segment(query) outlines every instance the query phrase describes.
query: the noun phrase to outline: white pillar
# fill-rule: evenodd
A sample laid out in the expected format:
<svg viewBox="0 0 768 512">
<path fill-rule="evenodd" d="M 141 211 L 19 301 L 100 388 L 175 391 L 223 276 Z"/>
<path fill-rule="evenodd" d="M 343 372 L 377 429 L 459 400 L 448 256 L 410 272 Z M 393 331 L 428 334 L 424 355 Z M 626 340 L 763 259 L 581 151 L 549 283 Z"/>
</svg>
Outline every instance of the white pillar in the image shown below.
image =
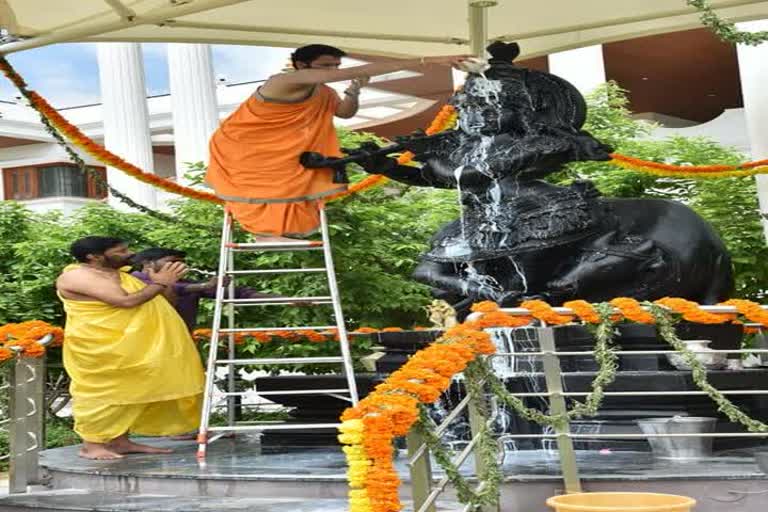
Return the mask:
<svg viewBox="0 0 768 512">
<path fill-rule="evenodd" d="M 153 155 L 150 135 L 144 71 L 141 49 L 138 43 L 98 43 L 98 54 L 99 72 L 103 109 L 103 116 L 105 147 L 125 160 L 148 172 L 153 172 Z M 108 168 L 108 181 L 116 190 L 125 194 L 139 204 L 149 207 L 156 207 L 156 192 L 154 188 L 135 179 L 114 168 Z M 124 210 L 131 209 L 110 194 L 109 204 Z"/>
<path fill-rule="evenodd" d="M 759 160 L 768 158 L 768 95 L 764 92 L 768 79 L 768 43 L 764 43 L 758 46 L 737 45 L 737 52 L 746 123 L 751 147 L 751 160 Z M 757 175 L 756 178 L 760 211 L 764 214 L 768 214 L 768 175 Z M 768 20 L 755 21 L 736 24 L 740 30 L 753 32 L 768 30 Z M 763 224 L 766 240 L 768 240 L 768 222 L 763 218 Z"/>
<path fill-rule="evenodd" d="M 183 183 L 183 177 L 187 167 L 185 162 L 208 162 L 208 140 L 219 124 L 216 93 L 210 45 L 204 44 L 170 43 L 168 49 L 169 77 L 173 118 L 176 175 L 178 183 Z"/>
<path fill-rule="evenodd" d="M 590 92 L 598 86 L 606 82 L 606 76 L 602 45 L 595 45 L 551 54 L 548 57 L 548 64 L 549 72 L 570 82 L 583 94 Z"/>
</svg>

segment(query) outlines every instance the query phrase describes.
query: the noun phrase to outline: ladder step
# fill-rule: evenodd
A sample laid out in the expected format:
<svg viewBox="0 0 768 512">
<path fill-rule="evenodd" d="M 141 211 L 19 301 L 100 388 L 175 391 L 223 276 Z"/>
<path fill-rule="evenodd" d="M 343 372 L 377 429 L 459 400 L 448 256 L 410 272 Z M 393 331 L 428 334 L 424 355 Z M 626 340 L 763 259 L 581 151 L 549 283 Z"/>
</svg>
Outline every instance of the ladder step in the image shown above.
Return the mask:
<svg viewBox="0 0 768 512">
<path fill-rule="evenodd" d="M 314 326 L 292 327 L 269 327 L 247 328 L 223 328 L 218 330 L 220 334 L 257 332 L 280 331 L 289 331 L 312 330 L 319 331 L 334 330 L 338 328 L 335 324 L 331 326 Z"/>
<path fill-rule="evenodd" d="M 233 299 L 226 299 L 222 300 L 222 303 L 227 304 L 232 304 L 238 306 L 275 305 L 288 305 L 297 303 L 316 304 L 332 304 L 332 296 L 315 296 L 313 297 L 277 297 L 255 298 Z"/>
<path fill-rule="evenodd" d="M 238 431 L 278 430 L 289 430 L 312 429 L 335 429 L 339 427 L 341 423 L 312 423 L 304 424 L 285 423 L 281 424 L 242 425 L 240 425 L 213 427 L 209 427 L 207 431 L 215 432 Z"/>
<path fill-rule="evenodd" d="M 220 359 L 216 360 L 216 365 L 247 365 L 270 364 L 305 364 L 344 363 L 343 357 L 337 356 L 329 356 L 327 357 L 298 357 L 276 358 L 252 358 L 230 359 Z"/>
<path fill-rule="evenodd" d="M 257 242 L 247 243 L 229 243 L 225 246 L 233 251 L 239 252 L 278 251 L 290 251 L 317 250 L 323 248 L 323 242 L 319 241 L 297 241 L 295 242 L 287 242 L 261 243 Z"/>
<path fill-rule="evenodd" d="M 233 270 L 225 272 L 228 275 L 247 275 L 270 274 L 304 273 L 321 272 L 326 272 L 326 268 L 307 268 L 285 269 L 272 269 L 250 270 Z"/>
<path fill-rule="evenodd" d="M 320 389 L 298 390 L 293 390 L 261 391 L 256 390 L 255 394 L 259 396 L 277 396 L 300 395 L 315 395 L 332 394 L 349 393 L 348 388 L 341 388 L 337 389 Z M 245 396 L 249 394 L 248 392 L 235 392 L 231 393 L 222 393 L 221 396 Z"/>
</svg>

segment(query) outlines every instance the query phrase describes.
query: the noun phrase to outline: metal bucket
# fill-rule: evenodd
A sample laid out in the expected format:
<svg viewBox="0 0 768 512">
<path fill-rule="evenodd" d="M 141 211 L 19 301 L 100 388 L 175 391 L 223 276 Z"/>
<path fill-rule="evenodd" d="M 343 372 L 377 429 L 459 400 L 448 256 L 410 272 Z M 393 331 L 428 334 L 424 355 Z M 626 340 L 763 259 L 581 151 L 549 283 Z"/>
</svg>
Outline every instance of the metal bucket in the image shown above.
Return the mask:
<svg viewBox="0 0 768 512">
<path fill-rule="evenodd" d="M 755 455 L 756 461 L 758 466 L 762 472 L 768 475 L 768 451 L 758 451 Z"/>
<path fill-rule="evenodd" d="M 768 333 L 762 331 L 755 336 L 755 344 L 754 348 L 764 350 L 768 349 Z M 768 353 L 761 353 L 757 355 L 760 361 L 760 365 L 764 367 L 768 367 Z"/>
<path fill-rule="evenodd" d="M 652 452 L 657 458 L 674 459 L 697 459 L 711 456 L 713 439 L 709 437 L 648 437 Z M 649 418 L 636 421 L 643 434 L 698 434 L 714 432 L 717 419 L 706 417 L 688 417 L 677 416 L 670 418 Z"/>
</svg>

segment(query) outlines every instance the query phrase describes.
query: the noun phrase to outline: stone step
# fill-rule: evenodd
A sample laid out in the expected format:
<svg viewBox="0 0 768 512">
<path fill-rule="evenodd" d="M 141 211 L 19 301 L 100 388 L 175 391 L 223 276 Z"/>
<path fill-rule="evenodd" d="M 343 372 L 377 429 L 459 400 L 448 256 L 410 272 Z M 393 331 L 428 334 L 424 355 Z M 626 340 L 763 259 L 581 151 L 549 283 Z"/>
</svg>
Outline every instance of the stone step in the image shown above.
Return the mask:
<svg viewBox="0 0 768 512">
<path fill-rule="evenodd" d="M 173 496 L 169 495 L 104 493 L 80 489 L 66 489 L 62 490 L 36 492 L 0 498 L 0 512 L 23 512 L 33 510 L 52 512 L 232 512 L 348 512 L 348 501 L 343 499 L 264 498 L 238 497 Z M 457 512 L 463 509 L 456 503 L 448 507 L 438 507 L 438 512 Z M 405 511 L 413 509 L 406 505 Z"/>
<path fill-rule="evenodd" d="M 276 453 L 262 453 L 259 444 L 251 442 L 248 436 L 238 436 L 233 439 L 222 439 L 210 445 L 207 459 L 203 465 L 194 458 L 197 446 L 194 442 L 173 441 L 165 439 L 139 439 L 144 443 L 175 449 L 171 455 L 128 455 L 124 459 L 112 461 L 93 461 L 78 457 L 78 445 L 42 451 L 41 463 L 50 489 L 86 489 L 105 494 L 174 495 L 209 497 L 241 497 L 282 498 L 288 496 L 298 499 L 346 499 L 348 492 L 344 455 L 338 447 L 324 448 L 313 448 Z"/>
<path fill-rule="evenodd" d="M 312 500 L 293 499 L 233 497 L 178 496 L 150 494 L 127 494 L 95 492 L 83 489 L 62 490 L 37 492 L 0 498 L 0 512 L 18 512 L 32 510 L 44 510 L 50 512 L 68 512 L 77 511 L 100 512 L 184 512 L 210 511 L 223 512 L 238 511 L 283 512 L 343 512 L 347 510 L 347 501 L 338 499 Z"/>
</svg>

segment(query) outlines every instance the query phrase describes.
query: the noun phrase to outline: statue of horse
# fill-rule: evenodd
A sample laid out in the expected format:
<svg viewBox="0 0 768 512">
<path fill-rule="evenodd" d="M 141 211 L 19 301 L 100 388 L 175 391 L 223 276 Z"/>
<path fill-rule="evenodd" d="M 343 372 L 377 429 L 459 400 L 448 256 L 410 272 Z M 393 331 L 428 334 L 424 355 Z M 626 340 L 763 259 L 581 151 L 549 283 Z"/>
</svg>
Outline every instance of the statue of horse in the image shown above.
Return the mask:
<svg viewBox="0 0 768 512">
<path fill-rule="evenodd" d="M 548 73 L 516 67 L 512 62 L 520 51 L 516 44 L 493 43 L 488 49 L 492 57 L 484 76 L 472 74 L 451 101 L 459 113 L 458 129 L 442 136 L 402 139 L 401 144 L 414 153 L 422 167 L 403 166 L 374 147 L 363 147 L 359 153 L 364 169 L 411 185 L 460 189 L 463 212 L 461 218 L 446 225 L 434 236 L 413 276 L 434 288 L 436 297 L 455 303 L 457 309 L 471 301 L 489 299 L 509 306 L 529 297 L 541 297 L 556 303 L 578 298 L 594 302 L 625 295 L 642 301 L 673 295 L 707 304 L 726 299 L 733 286 L 731 262 L 723 242 L 709 225 L 687 206 L 671 201 L 652 199 L 603 199 L 590 181 L 578 181 L 568 186 L 557 186 L 541 180 L 571 161 L 608 160 L 611 149 L 581 129 L 586 118 L 586 104 L 580 93 L 569 82 Z"/>
</svg>

